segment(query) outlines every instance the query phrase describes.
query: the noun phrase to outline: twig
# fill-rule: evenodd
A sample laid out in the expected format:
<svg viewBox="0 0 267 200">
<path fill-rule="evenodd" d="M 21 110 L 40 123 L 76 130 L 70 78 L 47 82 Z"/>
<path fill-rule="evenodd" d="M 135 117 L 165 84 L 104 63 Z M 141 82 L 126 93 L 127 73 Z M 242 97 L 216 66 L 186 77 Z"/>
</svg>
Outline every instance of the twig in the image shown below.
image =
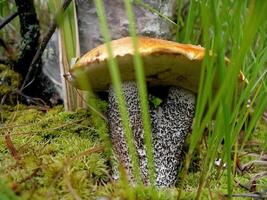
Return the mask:
<svg viewBox="0 0 267 200">
<path fill-rule="evenodd" d="M 104 146 L 102 145 L 99 146 L 90 148 L 85 151 L 82 152 L 77 155 L 73 156 L 70 160 L 70 164 L 77 159 L 78 159 L 84 156 L 87 156 L 93 153 L 99 153 L 103 151 L 104 150 Z"/>
<path fill-rule="evenodd" d="M 0 29 L 1 29 L 16 17 L 17 17 L 19 13 L 17 10 L 16 12 L 7 17 L 4 21 L 2 21 L 0 25 Z"/>
<path fill-rule="evenodd" d="M 267 198 L 267 196 L 266 192 L 261 193 L 257 192 L 258 193 L 252 193 L 238 194 L 232 194 L 231 197 L 246 197 L 258 199 L 263 199 L 263 200 Z M 225 195 L 226 197 L 230 197 L 230 195 Z"/>
<path fill-rule="evenodd" d="M 157 15 L 165 20 L 171 24 L 177 27 L 177 23 L 176 23 L 167 16 L 164 15 L 159 11 L 153 8 L 153 7 L 148 4 L 143 2 L 144 1 L 133 1 L 134 4 L 140 6 L 154 14 Z"/>
<path fill-rule="evenodd" d="M 85 119 L 81 119 L 73 121 L 72 121 L 68 123 L 66 123 L 62 125 L 55 127 L 45 129 L 33 131 L 25 132 L 12 133 L 12 135 L 20 135 L 29 134 L 38 133 L 42 132 L 40 133 L 56 130 L 61 129 L 68 126 L 78 123 L 84 120 Z"/>
<path fill-rule="evenodd" d="M 238 186 L 239 186 L 244 189 L 248 191 L 250 191 L 250 188 L 249 187 L 242 184 L 238 181 L 235 179 L 234 180 L 237 185 Z"/>
<path fill-rule="evenodd" d="M 82 152 L 79 154 L 75 156 L 70 159 L 67 159 L 64 166 L 62 168 L 57 174 L 51 183 L 49 189 L 48 187 L 48 191 L 46 195 L 46 199 L 50 199 L 49 198 L 51 194 L 51 192 L 50 190 L 63 174 L 67 168 L 68 167 L 72 164 L 72 162 L 81 157 L 90 155 L 90 154 L 94 153 L 98 153 L 103 151 L 104 150 L 104 146 L 102 145 L 100 146 L 90 148 L 83 152 Z"/>
<path fill-rule="evenodd" d="M 6 44 L 2 38 L 0 38 L 0 44 L 7 52 L 8 50 L 8 48 Z"/>
<path fill-rule="evenodd" d="M 17 94 L 27 99 L 28 100 L 32 100 L 30 101 L 36 104 L 37 105 L 41 105 L 39 104 L 37 103 L 40 102 L 41 102 L 43 106 L 47 106 L 47 105 L 43 99 L 42 101 L 42 99 L 37 97 L 33 97 L 26 95 L 21 92 L 21 90 L 16 90 L 12 93 Z"/>
<path fill-rule="evenodd" d="M 69 191 L 72 196 L 75 200 L 81 200 L 81 199 L 74 188 L 73 189 L 72 185 L 70 181 L 70 178 L 67 174 L 66 179 L 66 183 Z"/>
<path fill-rule="evenodd" d="M 31 174 L 21 180 L 16 183 L 20 184 L 23 183 L 29 180 L 35 176 L 37 175 L 37 174 L 41 169 L 41 167 L 38 167 L 34 169 Z"/>
<path fill-rule="evenodd" d="M 108 120 L 104 115 L 91 105 L 85 100 L 80 92 L 75 88 L 76 91 L 78 95 L 79 95 L 83 102 L 87 103 L 86 104 L 89 108 L 90 109 L 97 114 L 106 122 L 108 122 Z"/>
<path fill-rule="evenodd" d="M 15 160 L 17 161 L 21 160 L 21 158 L 17 152 L 17 151 L 12 141 L 9 133 L 8 132 L 5 136 L 5 142 L 8 149 Z"/>
<path fill-rule="evenodd" d="M 24 80 L 22 85 L 20 91 L 24 90 L 25 86 L 27 83 L 32 74 L 33 69 L 34 67 L 38 62 L 46 47 L 49 41 L 56 29 L 58 25 L 58 21 L 57 20 L 60 15 L 62 15 L 67 8 L 71 2 L 73 0 L 65 0 L 63 4 L 61 9 L 57 12 L 55 17 L 54 18 L 52 23 L 48 29 L 48 30 L 43 38 L 42 42 L 41 42 L 33 59 L 30 65 L 27 73 Z"/>
</svg>

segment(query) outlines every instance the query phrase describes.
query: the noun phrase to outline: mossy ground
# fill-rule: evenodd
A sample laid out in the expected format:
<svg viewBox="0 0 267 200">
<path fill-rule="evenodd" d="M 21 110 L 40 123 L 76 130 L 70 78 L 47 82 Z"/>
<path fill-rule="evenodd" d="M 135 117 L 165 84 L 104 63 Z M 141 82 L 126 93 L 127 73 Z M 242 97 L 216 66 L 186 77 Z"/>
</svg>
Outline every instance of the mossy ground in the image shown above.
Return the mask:
<svg viewBox="0 0 267 200">
<path fill-rule="evenodd" d="M 1 106 L 1 121 L 0 132 L 1 136 L 0 145 L 0 200 L 27 199 L 95 199 L 102 196 L 110 197 L 106 199 L 126 199 L 131 196 L 135 199 L 175 199 L 177 195 L 177 189 L 154 190 L 156 188 L 149 188 L 137 187 L 133 189 L 122 183 L 113 182 L 110 177 L 111 171 L 110 160 L 105 148 L 105 144 L 100 138 L 101 135 L 107 134 L 107 126 L 92 115 L 85 109 L 78 110 L 77 112 L 64 112 L 62 105 L 52 108 L 18 105 L 13 107 L 7 106 Z M 240 157 L 240 163 L 244 164 L 257 158 L 260 153 L 267 150 L 266 126 L 263 122 L 258 125 L 244 150 L 244 155 Z M 202 194 L 203 199 L 224 199 L 224 194 L 227 194 L 227 183 L 225 170 L 220 170 L 214 167 L 206 186 Z M 197 152 L 195 166 L 190 172 L 186 181 L 185 188 L 183 194 L 183 199 L 193 199 L 197 191 L 199 177 L 201 170 L 201 160 L 205 153 L 205 149 L 201 152 Z M 254 175 L 263 171 L 267 171 L 267 167 L 262 165 L 258 165 L 254 163 L 251 168 L 237 173 L 235 177 L 234 193 L 249 193 L 246 188 L 251 189 L 249 182 Z M 257 192 L 266 189 L 267 178 L 261 178 L 256 180 L 257 186 Z M 105 103 L 101 103 L 103 109 L 105 109 Z"/>
</svg>

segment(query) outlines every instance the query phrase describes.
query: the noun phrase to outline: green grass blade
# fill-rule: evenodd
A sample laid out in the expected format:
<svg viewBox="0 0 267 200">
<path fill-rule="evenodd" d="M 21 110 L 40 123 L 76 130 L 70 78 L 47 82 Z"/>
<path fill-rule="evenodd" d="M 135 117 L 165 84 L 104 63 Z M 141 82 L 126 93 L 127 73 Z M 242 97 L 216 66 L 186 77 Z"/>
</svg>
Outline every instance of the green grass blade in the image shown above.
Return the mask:
<svg viewBox="0 0 267 200">
<path fill-rule="evenodd" d="M 190 1 L 189 9 L 187 18 L 185 27 L 183 37 L 183 42 L 186 43 L 191 43 L 192 41 L 192 39 L 191 39 L 193 35 L 192 36 L 194 25 L 194 24 L 196 17 L 197 5 L 197 1 L 195 0 L 191 0 L 193 1 Z"/>
<path fill-rule="evenodd" d="M 142 117 L 144 132 L 145 143 L 146 149 L 146 153 L 148 161 L 148 171 L 150 182 L 153 186 L 155 182 L 155 173 L 154 164 L 153 153 L 152 136 L 151 123 L 150 119 L 149 110 L 147 90 L 144 70 L 143 63 L 139 52 L 138 51 L 136 29 L 135 18 L 132 6 L 130 0 L 124 0 L 124 2 L 129 22 L 130 34 L 131 35 L 134 49 L 134 62 L 136 74 L 136 78 L 138 87 L 140 104 L 141 109 Z"/>
<path fill-rule="evenodd" d="M 253 41 L 257 36 L 255 31 L 263 24 L 264 15 L 262 10 L 266 8 L 266 3 L 258 3 L 255 6 L 252 2 L 249 6 L 250 13 L 244 18 L 245 7 L 247 2 L 240 2 L 224 1 L 223 7 L 218 1 L 203 1 L 201 4 L 201 23 L 203 32 L 202 34 L 205 48 L 212 46 L 216 59 L 209 57 L 204 60 L 197 102 L 195 120 L 190 142 L 189 149 L 185 162 L 185 166 L 182 172 L 182 181 L 186 178 L 186 174 L 194 151 L 198 144 L 206 127 L 208 127 L 214 115 L 216 120 L 215 128 L 209 136 L 208 150 L 204 165 L 206 166 L 202 172 L 198 194 L 197 198 L 201 198 L 201 191 L 210 170 L 216 154 L 216 146 L 220 145 L 223 138 L 225 142 L 225 148 L 223 152 L 227 159 L 228 169 L 228 193 L 231 197 L 232 185 L 232 171 L 231 162 L 232 148 L 237 138 L 239 131 L 248 115 L 246 107 L 246 102 L 253 90 L 251 85 L 246 86 L 244 90 L 238 87 L 236 83 L 236 78 L 241 68 L 246 61 L 246 54 L 250 49 Z M 210 91 L 209 84 L 212 84 L 214 77 L 213 67 L 215 67 L 217 73 L 218 73 L 221 86 L 215 96 Z M 228 41 L 232 42 L 232 61 L 226 69 L 224 61 L 224 46 L 228 45 Z M 260 103 L 258 109 L 256 117 L 251 123 L 253 128 L 264 108 L 265 102 L 261 100 L 262 96 L 256 97 Z M 262 68 L 263 64 L 259 64 L 249 73 L 253 75 L 252 83 L 255 83 Z M 237 17 L 240 19 L 235 19 L 234 23 L 239 25 L 237 31 L 233 31 L 230 25 L 233 21 L 230 17 Z M 225 15 L 227 9 L 234 7 L 237 11 L 228 16 Z M 194 21 L 192 16 L 190 17 L 190 9 L 187 21 L 187 25 Z M 192 7 L 192 11 L 197 12 L 198 8 Z M 252 26 L 253 31 L 245 31 Z M 208 108 L 204 116 L 205 107 Z M 185 29 L 191 30 L 190 26 Z M 223 24 L 226 30 L 222 29 Z M 246 21 L 243 27 L 243 21 Z M 238 122 L 234 121 L 239 118 Z M 236 95 L 240 92 L 240 96 Z"/>
<path fill-rule="evenodd" d="M 141 0 L 135 0 L 133 1 L 134 3 L 135 4 L 142 7 L 151 12 L 159 16 L 163 19 L 172 24 L 178 28 L 177 23 L 176 23 L 168 17 L 164 15 L 157 10 L 153 8 L 153 7 L 146 3 L 145 3 Z M 129 0 L 129 2 L 132 2 L 132 0 Z M 127 8 L 126 11 L 127 13 Z"/>
<path fill-rule="evenodd" d="M 133 137 L 131 128 L 127 109 L 122 89 L 121 84 L 121 80 L 117 62 L 115 58 L 113 56 L 112 49 L 110 43 L 111 40 L 105 15 L 104 5 L 102 0 L 95 0 L 96 10 L 97 8 L 97 14 L 99 18 L 100 25 L 100 29 L 107 47 L 108 55 L 108 63 L 109 69 L 111 76 L 112 84 L 114 88 L 116 95 L 123 126 L 125 133 L 126 140 L 128 145 L 129 155 L 131 159 L 133 168 L 133 172 L 138 184 L 141 184 L 141 178 L 140 171 L 137 154 L 134 143 L 134 139 Z"/>
</svg>

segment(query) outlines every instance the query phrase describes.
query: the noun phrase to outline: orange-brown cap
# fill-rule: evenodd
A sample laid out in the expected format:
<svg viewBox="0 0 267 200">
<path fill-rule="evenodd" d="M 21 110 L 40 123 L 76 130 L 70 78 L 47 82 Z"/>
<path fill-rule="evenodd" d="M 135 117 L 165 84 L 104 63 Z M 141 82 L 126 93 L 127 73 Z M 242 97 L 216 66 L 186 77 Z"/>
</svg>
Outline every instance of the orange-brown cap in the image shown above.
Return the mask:
<svg viewBox="0 0 267 200">
<path fill-rule="evenodd" d="M 175 42 L 152 38 L 144 37 L 138 37 L 138 49 L 143 61 L 143 63 L 146 79 L 149 85 L 169 85 L 181 87 L 188 89 L 194 92 L 197 92 L 201 71 L 201 64 L 204 57 L 205 50 L 203 47 L 187 44 L 180 44 Z M 86 89 L 77 81 L 80 72 L 86 75 L 90 83 L 91 88 L 96 91 L 106 90 L 111 83 L 107 60 L 108 58 L 108 53 L 105 43 L 95 48 L 87 53 L 78 60 L 71 70 L 70 73 L 74 81 L 74 85 L 81 89 Z M 117 59 L 121 75 L 122 80 L 135 80 L 135 73 L 133 61 L 133 57 L 134 51 L 131 37 L 126 37 L 117 40 L 113 40 L 111 44 L 113 55 Z M 240 77 L 244 77 L 242 73 L 241 73 Z"/>
</svg>

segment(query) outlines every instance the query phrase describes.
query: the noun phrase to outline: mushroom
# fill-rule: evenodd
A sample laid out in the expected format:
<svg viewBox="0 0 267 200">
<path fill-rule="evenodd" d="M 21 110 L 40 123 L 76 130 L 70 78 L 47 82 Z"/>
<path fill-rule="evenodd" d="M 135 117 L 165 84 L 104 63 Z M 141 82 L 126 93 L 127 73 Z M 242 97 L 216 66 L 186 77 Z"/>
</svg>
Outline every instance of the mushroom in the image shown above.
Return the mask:
<svg viewBox="0 0 267 200">
<path fill-rule="evenodd" d="M 152 134 L 154 157 L 156 173 L 156 186 L 171 186 L 175 184 L 177 180 L 177 175 L 184 143 L 192 124 L 195 108 L 195 94 L 197 93 L 201 70 L 201 64 L 204 57 L 205 49 L 201 47 L 188 44 L 181 44 L 174 42 L 159 39 L 144 37 L 138 37 L 138 50 L 142 58 L 147 84 L 154 87 L 159 86 L 170 86 L 166 99 L 163 104 L 158 108 L 150 108 L 150 112 L 152 127 Z M 128 149 L 123 130 L 114 91 L 111 85 L 111 80 L 107 64 L 108 55 L 105 43 L 88 52 L 78 60 L 70 72 L 71 78 L 75 86 L 81 89 L 86 89 L 78 80 L 79 73 L 82 72 L 87 75 L 91 88 L 95 91 L 109 91 L 109 98 L 108 116 L 111 138 L 116 155 L 126 170 L 129 179 L 134 183 L 131 161 L 128 154 Z M 113 56 L 117 58 L 121 77 L 123 81 L 122 85 L 130 118 L 130 122 L 134 137 L 142 175 L 142 179 L 145 184 L 149 184 L 147 168 L 147 160 L 144 142 L 144 136 L 137 86 L 135 82 L 135 73 L 133 61 L 133 57 L 134 51 L 131 37 L 125 37 L 111 42 Z M 215 82 L 213 88 L 216 89 L 218 85 Z M 239 76 L 244 79 L 242 72 Z"/>
</svg>

